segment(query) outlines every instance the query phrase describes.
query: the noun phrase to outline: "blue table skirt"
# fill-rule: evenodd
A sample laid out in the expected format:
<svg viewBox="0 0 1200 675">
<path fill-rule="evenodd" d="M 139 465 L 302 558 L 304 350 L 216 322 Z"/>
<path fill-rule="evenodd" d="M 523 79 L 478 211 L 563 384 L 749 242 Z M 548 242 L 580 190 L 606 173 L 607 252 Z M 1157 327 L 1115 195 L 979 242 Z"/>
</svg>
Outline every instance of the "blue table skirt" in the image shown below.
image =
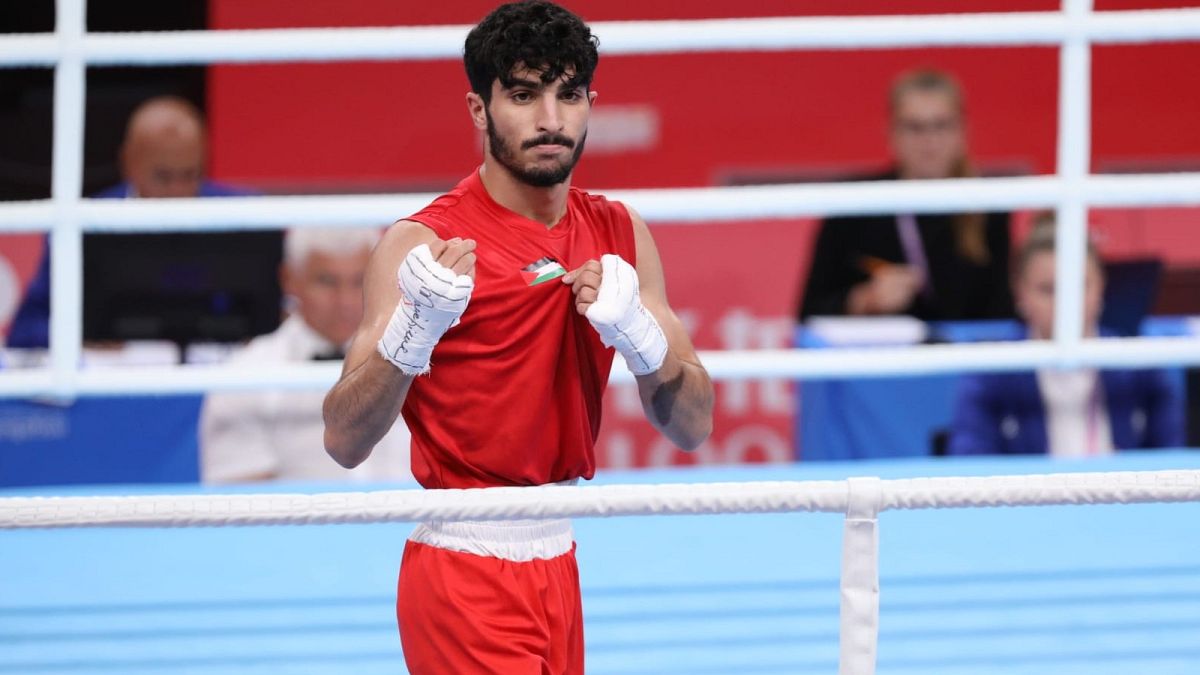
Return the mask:
<svg viewBox="0 0 1200 675">
<path fill-rule="evenodd" d="M 917 457 L 931 455 L 935 435 L 948 429 L 952 418 L 959 380 L 958 374 L 873 379 L 811 380 L 798 383 L 798 408 L 795 417 L 798 458 L 804 461 L 896 457 Z M 1003 341 L 1020 339 L 1023 334 L 1019 323 L 1012 321 L 982 321 L 978 322 L 944 322 L 931 324 L 931 332 L 940 340 L 947 342 Z M 1189 319 L 1176 317 L 1155 317 L 1144 321 L 1142 334 L 1149 336 L 1178 336 L 1191 334 Z M 837 349 L 801 327 L 796 332 L 795 343 L 798 347 L 816 349 Z M 1181 406 L 1184 399 L 1184 371 L 1179 369 L 1173 371 Z"/>
<path fill-rule="evenodd" d="M 202 396 L 167 396 L 163 397 L 112 397 L 82 398 L 70 404 L 28 401 L 0 401 L 0 486 L 124 483 L 195 483 L 199 478 L 197 428 Z"/>
</svg>

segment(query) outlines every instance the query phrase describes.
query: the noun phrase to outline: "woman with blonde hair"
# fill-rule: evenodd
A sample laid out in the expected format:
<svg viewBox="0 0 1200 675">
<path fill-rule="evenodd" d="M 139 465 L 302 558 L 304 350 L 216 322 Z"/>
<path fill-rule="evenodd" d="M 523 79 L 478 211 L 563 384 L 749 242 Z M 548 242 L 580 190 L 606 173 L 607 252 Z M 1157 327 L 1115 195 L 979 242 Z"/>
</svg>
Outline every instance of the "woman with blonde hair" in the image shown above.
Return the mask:
<svg viewBox="0 0 1200 675">
<path fill-rule="evenodd" d="M 1008 215 L 999 213 L 931 214 L 906 214 L 828 218 L 822 225 L 799 313 L 801 319 L 816 315 L 909 315 L 926 320 L 952 320 L 1012 317 L 1012 301 L 1007 282 L 1009 247 Z M 960 86 L 949 74 L 924 68 L 906 73 L 895 81 L 889 93 L 890 141 L 894 164 L 890 171 L 873 179 L 924 180 L 974 176 L 967 150 L 965 104 Z"/>
</svg>

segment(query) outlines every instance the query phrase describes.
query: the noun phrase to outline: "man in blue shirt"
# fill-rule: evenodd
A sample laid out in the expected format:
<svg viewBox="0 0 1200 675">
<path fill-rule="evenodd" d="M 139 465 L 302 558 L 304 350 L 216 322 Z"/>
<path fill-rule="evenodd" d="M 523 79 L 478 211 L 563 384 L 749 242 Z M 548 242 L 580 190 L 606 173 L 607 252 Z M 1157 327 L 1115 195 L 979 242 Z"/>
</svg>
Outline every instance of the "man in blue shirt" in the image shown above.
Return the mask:
<svg viewBox="0 0 1200 675">
<path fill-rule="evenodd" d="M 232 196 L 249 194 L 245 191 L 206 180 L 206 130 L 201 114 L 191 103 L 179 97 L 163 96 L 149 99 L 138 106 L 130 117 L 120 151 L 119 162 L 124 182 L 95 194 L 95 198 L 154 198 Z M 48 329 L 50 309 L 50 254 L 48 240 L 37 271 L 12 321 L 7 341 L 8 346 L 20 348 L 43 348 L 48 346 Z"/>
</svg>

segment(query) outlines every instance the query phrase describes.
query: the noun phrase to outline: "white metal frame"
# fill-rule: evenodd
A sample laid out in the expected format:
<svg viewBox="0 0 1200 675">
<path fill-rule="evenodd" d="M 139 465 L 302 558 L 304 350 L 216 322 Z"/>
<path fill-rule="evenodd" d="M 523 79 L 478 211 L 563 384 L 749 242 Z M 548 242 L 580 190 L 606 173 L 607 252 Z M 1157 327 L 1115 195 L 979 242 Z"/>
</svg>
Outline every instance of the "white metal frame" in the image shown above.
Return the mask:
<svg viewBox="0 0 1200 675">
<path fill-rule="evenodd" d="M 1047 366 L 1144 366 L 1200 363 L 1200 340 L 1144 338 L 1112 343 L 1083 339 L 1080 312 L 1082 296 L 1087 207 L 1200 205 L 1200 174 L 1090 176 L 1090 45 L 1200 39 L 1200 9 L 1092 12 L 1092 0 L 1065 0 L 1062 12 L 925 16 L 788 18 L 594 23 L 605 55 L 717 51 L 969 46 L 1061 45 L 1057 172 L 1054 176 L 908 184 L 817 185 L 698 189 L 610 191 L 608 195 L 634 203 L 648 220 L 686 222 L 825 214 L 886 212 L 915 209 L 950 212 L 967 208 L 1056 207 L 1062 240 L 1057 259 L 1056 338 L 1053 343 L 823 352 L 709 352 L 701 355 L 717 379 L 887 375 Z M 55 79 L 52 199 L 0 205 L 0 231 L 51 231 L 52 246 L 51 368 L 0 373 L 0 397 L 184 392 L 272 387 L 311 388 L 330 386 L 337 370 L 328 364 L 254 370 L 191 366 L 126 370 L 79 370 L 82 324 L 81 248 L 83 231 L 126 231 L 382 223 L 414 211 L 428 201 L 429 195 L 384 195 L 341 197 L 268 197 L 148 203 L 138 200 L 100 202 L 81 198 L 86 65 L 458 58 L 467 26 L 93 34 L 84 29 L 86 0 L 57 0 L 58 25 L 54 34 L 0 36 L 0 66 L 54 66 Z M 630 377 L 619 367 L 616 379 Z"/>
</svg>

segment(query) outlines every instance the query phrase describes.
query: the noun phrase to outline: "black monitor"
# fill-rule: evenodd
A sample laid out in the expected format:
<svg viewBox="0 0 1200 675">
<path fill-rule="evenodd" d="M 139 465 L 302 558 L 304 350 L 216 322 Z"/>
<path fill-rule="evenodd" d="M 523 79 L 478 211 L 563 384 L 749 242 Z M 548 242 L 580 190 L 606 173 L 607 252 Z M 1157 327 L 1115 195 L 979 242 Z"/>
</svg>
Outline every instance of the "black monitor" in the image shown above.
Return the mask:
<svg viewBox="0 0 1200 675">
<path fill-rule="evenodd" d="M 89 234 L 84 236 L 83 259 L 83 331 L 85 341 L 168 340 L 184 346 L 197 342 L 237 342 L 274 330 L 281 320 L 281 292 L 278 273 L 283 251 L 283 232 L 277 231 L 128 234 Z"/>
</svg>

